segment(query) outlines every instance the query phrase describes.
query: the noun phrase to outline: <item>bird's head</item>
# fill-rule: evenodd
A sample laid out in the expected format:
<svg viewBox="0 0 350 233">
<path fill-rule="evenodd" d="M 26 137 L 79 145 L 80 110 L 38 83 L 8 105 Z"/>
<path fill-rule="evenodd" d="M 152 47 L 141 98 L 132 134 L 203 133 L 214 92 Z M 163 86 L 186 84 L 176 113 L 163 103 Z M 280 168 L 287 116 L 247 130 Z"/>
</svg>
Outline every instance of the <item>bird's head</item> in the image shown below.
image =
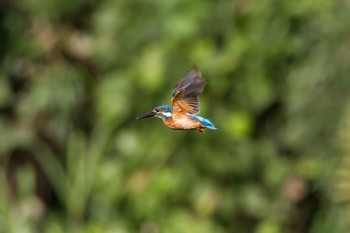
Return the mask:
<svg viewBox="0 0 350 233">
<path fill-rule="evenodd" d="M 136 118 L 139 119 L 150 117 L 153 116 L 163 119 L 167 118 L 171 118 L 172 114 L 172 107 L 169 105 L 162 105 L 157 107 L 156 107 L 149 112 L 141 115 Z"/>
</svg>

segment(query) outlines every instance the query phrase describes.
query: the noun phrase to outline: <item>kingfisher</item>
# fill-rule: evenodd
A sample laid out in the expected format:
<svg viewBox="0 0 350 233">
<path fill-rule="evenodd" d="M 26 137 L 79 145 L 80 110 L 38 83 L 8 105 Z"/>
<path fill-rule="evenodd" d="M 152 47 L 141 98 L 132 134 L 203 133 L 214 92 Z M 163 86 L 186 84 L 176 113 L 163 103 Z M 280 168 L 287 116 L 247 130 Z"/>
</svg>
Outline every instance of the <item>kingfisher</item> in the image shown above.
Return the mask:
<svg viewBox="0 0 350 233">
<path fill-rule="evenodd" d="M 170 128 L 176 130 L 197 130 L 202 133 L 206 132 L 205 128 L 215 130 L 217 129 L 214 125 L 210 120 L 200 116 L 197 116 L 200 110 L 200 104 L 199 97 L 202 93 L 206 84 L 205 80 L 203 79 L 200 71 L 196 65 L 185 75 L 185 77 L 177 83 L 172 93 L 171 105 L 162 105 L 154 108 L 149 112 L 141 115 L 136 118 L 141 119 L 154 116 L 162 119 L 165 125 Z"/>
</svg>

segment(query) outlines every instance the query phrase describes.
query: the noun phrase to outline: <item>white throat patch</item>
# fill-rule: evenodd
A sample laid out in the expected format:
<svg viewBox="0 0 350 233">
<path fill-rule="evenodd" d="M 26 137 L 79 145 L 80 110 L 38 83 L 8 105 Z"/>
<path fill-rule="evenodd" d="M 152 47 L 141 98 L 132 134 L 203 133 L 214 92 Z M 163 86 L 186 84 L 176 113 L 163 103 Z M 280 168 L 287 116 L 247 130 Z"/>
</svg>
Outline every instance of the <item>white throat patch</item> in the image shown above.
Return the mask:
<svg viewBox="0 0 350 233">
<path fill-rule="evenodd" d="M 165 112 L 161 114 L 165 115 L 167 117 L 171 117 L 172 115 L 172 113 L 170 112 Z"/>
</svg>

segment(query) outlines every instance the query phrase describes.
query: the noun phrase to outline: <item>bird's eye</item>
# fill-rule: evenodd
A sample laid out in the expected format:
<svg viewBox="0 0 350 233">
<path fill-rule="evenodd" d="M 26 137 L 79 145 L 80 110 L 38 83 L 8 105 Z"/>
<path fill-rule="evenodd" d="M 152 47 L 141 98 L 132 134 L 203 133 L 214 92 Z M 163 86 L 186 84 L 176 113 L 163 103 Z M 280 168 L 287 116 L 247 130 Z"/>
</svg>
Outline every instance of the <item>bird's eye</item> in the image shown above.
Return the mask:
<svg viewBox="0 0 350 233">
<path fill-rule="evenodd" d="M 156 112 L 159 112 L 159 109 L 155 109 Z"/>
</svg>

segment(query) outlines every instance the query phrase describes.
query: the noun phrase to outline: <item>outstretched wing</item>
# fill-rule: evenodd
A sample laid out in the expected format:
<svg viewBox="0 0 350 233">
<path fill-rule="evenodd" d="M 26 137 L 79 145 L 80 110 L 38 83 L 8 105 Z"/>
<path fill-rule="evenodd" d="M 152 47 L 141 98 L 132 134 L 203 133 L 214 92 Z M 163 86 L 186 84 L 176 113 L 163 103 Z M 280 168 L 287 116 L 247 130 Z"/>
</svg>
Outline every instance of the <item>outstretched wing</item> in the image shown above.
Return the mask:
<svg viewBox="0 0 350 233">
<path fill-rule="evenodd" d="M 201 73 L 195 65 L 186 75 L 183 79 L 178 82 L 174 89 L 172 94 L 173 98 L 172 99 L 172 103 L 173 115 L 182 114 L 186 114 L 186 113 L 195 115 L 199 113 L 200 109 L 199 95 L 203 92 L 206 83 L 202 77 Z"/>
</svg>

